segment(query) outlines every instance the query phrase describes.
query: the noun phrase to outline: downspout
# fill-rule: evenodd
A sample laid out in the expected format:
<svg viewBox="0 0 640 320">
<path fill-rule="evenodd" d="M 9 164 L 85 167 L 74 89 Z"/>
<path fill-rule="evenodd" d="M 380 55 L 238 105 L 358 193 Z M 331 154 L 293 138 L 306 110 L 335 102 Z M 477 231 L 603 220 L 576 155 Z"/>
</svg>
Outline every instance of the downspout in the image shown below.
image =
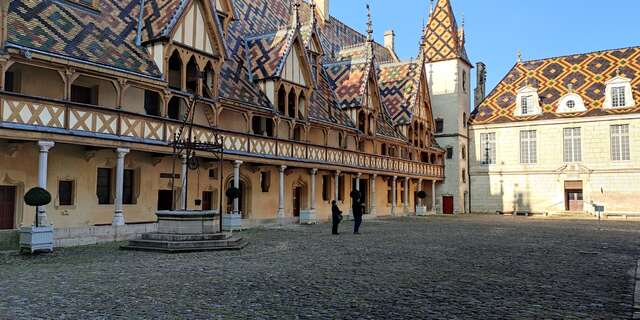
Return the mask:
<svg viewBox="0 0 640 320">
<path fill-rule="evenodd" d="M 145 0 L 140 0 L 140 12 L 138 24 L 137 29 L 137 33 L 136 37 L 135 42 L 137 46 L 141 46 L 141 38 L 143 25 L 144 13 Z"/>
</svg>

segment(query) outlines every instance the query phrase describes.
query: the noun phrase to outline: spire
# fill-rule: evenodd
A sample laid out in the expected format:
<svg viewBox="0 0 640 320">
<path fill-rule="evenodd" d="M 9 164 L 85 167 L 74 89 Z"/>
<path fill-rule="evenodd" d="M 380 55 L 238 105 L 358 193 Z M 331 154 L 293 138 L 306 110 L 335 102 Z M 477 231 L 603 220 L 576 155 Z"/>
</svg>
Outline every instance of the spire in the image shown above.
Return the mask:
<svg viewBox="0 0 640 320">
<path fill-rule="evenodd" d="M 366 5 L 367 13 L 367 41 L 372 42 L 373 40 L 373 26 L 371 12 L 370 5 L 368 4 Z"/>
<path fill-rule="evenodd" d="M 517 52 L 517 62 L 520 63 L 522 62 L 522 52 L 523 51 L 519 50 Z"/>
<path fill-rule="evenodd" d="M 293 6 L 291 22 L 291 28 L 296 29 L 300 27 L 299 11 L 300 5 L 299 0 L 294 0 L 293 2 Z"/>
<path fill-rule="evenodd" d="M 316 10 L 316 4 L 315 0 L 312 0 L 310 6 L 311 10 L 310 11 L 310 24 L 313 30 L 316 26 L 317 25 Z"/>
<path fill-rule="evenodd" d="M 461 46 L 464 46 L 465 44 L 466 39 L 465 38 L 465 18 L 464 13 L 461 18 L 461 23 L 459 33 L 459 39 Z"/>
<path fill-rule="evenodd" d="M 434 1 L 431 2 L 430 16 L 423 33 L 425 38 L 424 48 L 428 61 L 434 62 L 452 59 L 461 59 L 469 63 L 464 42 L 464 26 L 462 24 L 460 32 L 449 0 L 438 0 L 433 7 Z"/>
</svg>

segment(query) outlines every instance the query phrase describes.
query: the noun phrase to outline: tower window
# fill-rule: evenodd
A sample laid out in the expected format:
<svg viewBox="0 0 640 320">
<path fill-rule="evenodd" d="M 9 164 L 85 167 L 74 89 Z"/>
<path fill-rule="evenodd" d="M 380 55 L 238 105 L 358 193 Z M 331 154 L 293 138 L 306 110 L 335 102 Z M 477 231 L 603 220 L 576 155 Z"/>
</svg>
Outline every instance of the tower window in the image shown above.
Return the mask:
<svg viewBox="0 0 640 320">
<path fill-rule="evenodd" d="M 436 122 L 436 133 L 442 133 L 444 128 L 444 120 L 442 119 L 436 119 L 435 124 Z"/>
</svg>

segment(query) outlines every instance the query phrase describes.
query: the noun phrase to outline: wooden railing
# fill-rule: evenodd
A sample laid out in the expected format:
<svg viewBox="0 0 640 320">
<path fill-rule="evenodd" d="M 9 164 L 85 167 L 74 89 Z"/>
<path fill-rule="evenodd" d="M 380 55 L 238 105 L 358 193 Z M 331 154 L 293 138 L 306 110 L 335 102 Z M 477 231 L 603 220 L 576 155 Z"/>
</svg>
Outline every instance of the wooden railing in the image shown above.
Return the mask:
<svg viewBox="0 0 640 320">
<path fill-rule="evenodd" d="M 135 142 L 165 145 L 172 141 L 174 134 L 180 126 L 180 122 L 174 120 L 107 108 L 40 98 L 34 98 L 16 94 L 0 93 L 0 126 L 36 131 L 46 131 L 67 134 L 116 138 Z M 305 143 L 229 131 L 220 130 L 224 142 L 225 152 L 250 156 L 288 160 L 294 160 L 333 165 L 352 168 L 435 178 L 444 178 L 444 169 L 442 165 L 425 163 Z M 213 129 L 202 126 L 195 126 L 192 135 L 196 141 L 214 143 Z"/>
</svg>

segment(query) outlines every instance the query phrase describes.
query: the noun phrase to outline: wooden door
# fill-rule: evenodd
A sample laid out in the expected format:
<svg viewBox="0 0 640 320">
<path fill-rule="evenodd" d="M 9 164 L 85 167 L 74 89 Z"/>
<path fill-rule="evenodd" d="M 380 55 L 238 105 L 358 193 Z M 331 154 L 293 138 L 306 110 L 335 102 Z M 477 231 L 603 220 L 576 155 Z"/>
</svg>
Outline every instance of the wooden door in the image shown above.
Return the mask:
<svg viewBox="0 0 640 320">
<path fill-rule="evenodd" d="M 293 192 L 293 211 L 294 217 L 300 217 L 301 205 L 302 200 L 301 202 L 302 191 L 301 193 L 302 188 L 298 187 L 294 187 Z"/>
<path fill-rule="evenodd" d="M 573 212 L 580 212 L 584 211 L 583 193 L 582 190 L 568 190 L 566 191 L 567 205 L 567 210 Z"/>
<path fill-rule="evenodd" d="M 202 195 L 202 210 L 205 211 L 209 211 L 213 210 L 213 192 L 209 191 L 204 191 Z"/>
<path fill-rule="evenodd" d="M 15 222 L 16 188 L 12 186 L 0 186 L 0 229 L 15 229 Z"/>
<path fill-rule="evenodd" d="M 453 214 L 454 212 L 454 198 L 451 196 L 443 196 L 443 213 L 446 214 Z"/>
<path fill-rule="evenodd" d="M 157 210 L 160 211 L 169 211 L 173 209 L 173 200 L 174 194 L 172 190 L 159 190 L 158 193 Z"/>
</svg>

